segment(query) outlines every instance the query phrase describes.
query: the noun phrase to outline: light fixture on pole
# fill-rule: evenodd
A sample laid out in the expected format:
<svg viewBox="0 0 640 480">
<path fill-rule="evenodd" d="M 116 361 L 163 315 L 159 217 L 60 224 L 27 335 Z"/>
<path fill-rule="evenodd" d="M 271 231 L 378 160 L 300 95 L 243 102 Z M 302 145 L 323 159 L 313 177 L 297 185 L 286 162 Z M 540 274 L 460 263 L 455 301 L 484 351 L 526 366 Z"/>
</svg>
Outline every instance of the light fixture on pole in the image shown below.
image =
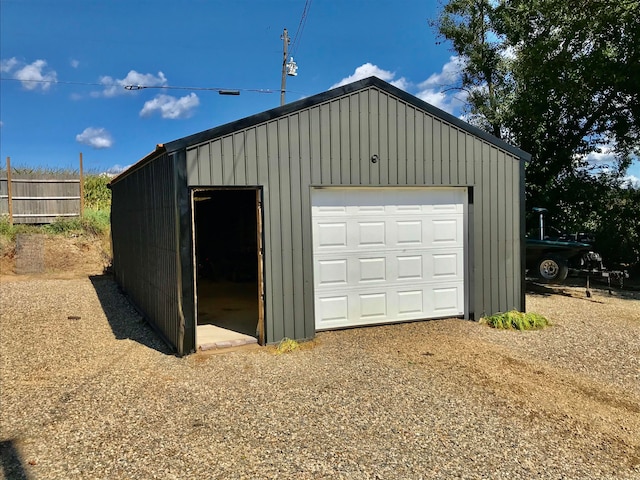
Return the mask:
<svg viewBox="0 0 640 480">
<path fill-rule="evenodd" d="M 298 67 L 292 56 L 287 63 L 288 50 L 288 46 L 290 42 L 287 29 L 285 28 L 281 37 L 283 41 L 283 58 L 282 69 L 281 92 L 281 101 L 280 105 L 285 105 L 286 80 L 286 76 L 297 76 Z"/>
</svg>

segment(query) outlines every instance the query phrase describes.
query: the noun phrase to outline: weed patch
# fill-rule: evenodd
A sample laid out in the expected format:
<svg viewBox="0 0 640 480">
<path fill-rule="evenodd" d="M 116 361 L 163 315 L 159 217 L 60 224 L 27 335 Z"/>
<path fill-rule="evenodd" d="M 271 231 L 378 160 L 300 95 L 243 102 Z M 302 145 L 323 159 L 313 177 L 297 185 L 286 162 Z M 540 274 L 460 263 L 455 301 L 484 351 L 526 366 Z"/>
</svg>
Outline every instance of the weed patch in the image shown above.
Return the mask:
<svg viewBox="0 0 640 480">
<path fill-rule="evenodd" d="M 275 354 L 280 355 L 285 353 L 289 353 L 299 349 L 301 345 L 296 341 L 288 338 L 284 338 L 284 339 L 280 341 L 275 350 Z"/>
<path fill-rule="evenodd" d="M 483 317 L 480 321 L 481 324 L 485 324 L 491 327 L 499 329 L 532 330 L 541 329 L 550 325 L 549 319 L 539 314 L 531 312 L 526 313 L 513 310 L 508 312 L 496 314 L 488 317 Z"/>
</svg>

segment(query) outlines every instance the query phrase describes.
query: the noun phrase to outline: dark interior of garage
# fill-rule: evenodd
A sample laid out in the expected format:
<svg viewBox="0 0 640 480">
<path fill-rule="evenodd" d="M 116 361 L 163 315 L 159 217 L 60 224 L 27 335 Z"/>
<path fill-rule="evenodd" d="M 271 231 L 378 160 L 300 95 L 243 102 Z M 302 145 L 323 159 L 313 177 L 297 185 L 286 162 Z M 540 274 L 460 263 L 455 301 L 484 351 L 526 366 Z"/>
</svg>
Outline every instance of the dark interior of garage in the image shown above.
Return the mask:
<svg viewBox="0 0 640 480">
<path fill-rule="evenodd" d="M 198 325 L 209 324 L 256 337 L 259 318 L 258 285 L 258 252 L 257 191 L 253 189 L 208 189 L 194 192 L 195 245 L 197 268 L 197 279 Z"/>
</svg>

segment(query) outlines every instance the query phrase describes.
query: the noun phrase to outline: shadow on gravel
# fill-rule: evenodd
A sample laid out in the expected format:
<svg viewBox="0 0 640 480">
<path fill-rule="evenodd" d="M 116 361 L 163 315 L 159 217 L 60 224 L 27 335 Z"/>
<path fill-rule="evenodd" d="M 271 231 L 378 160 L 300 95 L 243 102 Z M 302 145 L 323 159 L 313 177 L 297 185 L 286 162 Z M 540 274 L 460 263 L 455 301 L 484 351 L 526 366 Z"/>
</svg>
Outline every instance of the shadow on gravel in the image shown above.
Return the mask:
<svg viewBox="0 0 640 480">
<path fill-rule="evenodd" d="M 526 293 L 529 294 L 549 297 L 547 296 L 557 295 L 575 298 L 581 298 L 598 303 L 602 303 L 601 301 L 595 300 L 587 294 L 585 279 L 577 278 L 571 278 L 560 284 L 545 284 L 533 279 L 526 278 Z M 613 285 L 610 289 L 607 284 L 603 282 L 592 282 L 589 288 L 593 291 L 597 291 L 602 295 L 626 299 L 640 300 L 640 291 L 635 290 L 634 287 L 629 288 L 625 286 L 623 290 Z"/>
<path fill-rule="evenodd" d="M 161 339 L 121 292 L 112 276 L 108 274 L 89 276 L 105 314 L 116 339 L 130 339 L 150 348 L 165 354 L 174 354 L 170 347 Z"/>
<path fill-rule="evenodd" d="M 21 480 L 28 480 L 29 478 L 25 470 L 23 462 L 19 453 L 14 444 L 14 440 L 9 439 L 9 440 L 0 441 L 0 464 L 1 470 L 0 472 L 4 474 L 3 478 Z"/>
<path fill-rule="evenodd" d="M 560 295 L 570 297 L 575 296 L 570 292 L 562 288 L 562 285 L 552 284 L 544 284 L 529 280 L 526 280 L 526 293 L 539 295 L 543 296 Z"/>
</svg>

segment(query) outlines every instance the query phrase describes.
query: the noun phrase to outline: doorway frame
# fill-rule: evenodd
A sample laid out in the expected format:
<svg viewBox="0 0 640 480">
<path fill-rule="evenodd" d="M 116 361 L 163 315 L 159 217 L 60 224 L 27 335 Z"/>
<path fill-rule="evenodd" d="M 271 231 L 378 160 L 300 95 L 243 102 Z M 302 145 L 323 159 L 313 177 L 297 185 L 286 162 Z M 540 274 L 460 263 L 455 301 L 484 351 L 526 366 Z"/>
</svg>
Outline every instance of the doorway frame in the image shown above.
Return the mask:
<svg viewBox="0 0 640 480">
<path fill-rule="evenodd" d="M 256 247 L 257 253 L 256 258 L 258 290 L 258 321 L 257 328 L 259 345 L 263 346 L 266 344 L 265 313 L 265 290 L 264 279 L 265 275 L 264 242 L 263 186 L 199 186 L 190 188 L 191 224 L 193 280 L 195 327 L 196 336 L 195 340 L 196 348 L 198 347 L 197 329 L 198 321 L 198 268 L 196 248 L 196 235 L 195 202 L 196 194 L 201 192 L 224 191 L 255 191 L 255 197 Z"/>
</svg>

